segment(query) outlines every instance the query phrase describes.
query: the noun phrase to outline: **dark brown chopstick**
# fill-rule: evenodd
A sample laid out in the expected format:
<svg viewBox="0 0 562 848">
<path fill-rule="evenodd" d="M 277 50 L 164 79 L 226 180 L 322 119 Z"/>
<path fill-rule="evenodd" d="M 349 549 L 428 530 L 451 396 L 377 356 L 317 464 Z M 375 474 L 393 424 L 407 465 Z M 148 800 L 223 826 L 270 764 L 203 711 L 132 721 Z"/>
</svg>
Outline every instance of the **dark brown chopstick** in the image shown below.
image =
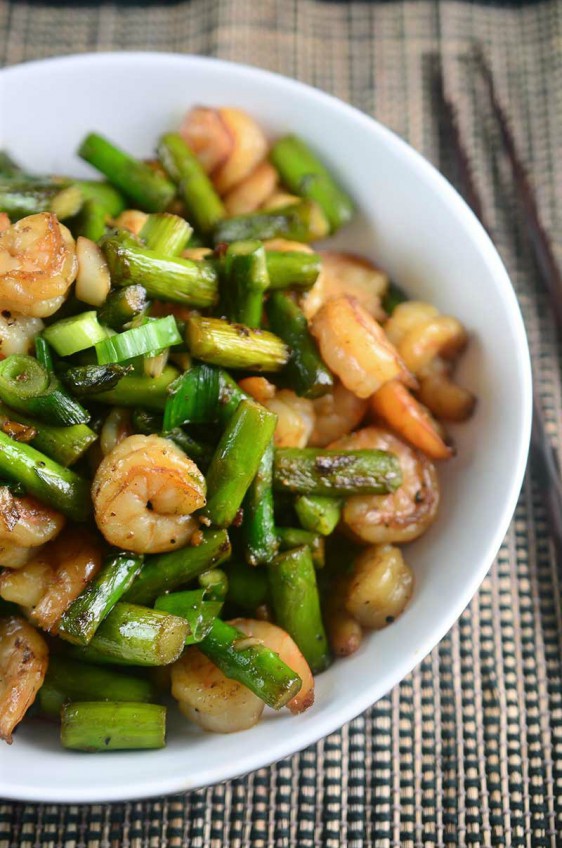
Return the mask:
<svg viewBox="0 0 562 848">
<path fill-rule="evenodd" d="M 551 539 L 554 546 L 558 569 L 562 574 L 562 478 L 557 455 L 548 436 L 540 400 L 534 388 L 533 393 L 533 424 L 531 442 L 531 457 L 532 467 L 546 502 L 547 514 Z M 433 79 L 432 91 L 438 112 L 450 139 L 458 172 L 461 192 L 489 234 L 490 230 L 486 223 L 481 199 L 472 175 L 470 160 L 461 138 L 456 108 L 446 94 L 442 70 L 440 65 L 436 70 Z M 539 221 L 535 198 L 525 174 L 525 191 L 519 191 L 522 204 L 524 195 L 527 226 L 529 209 L 533 210 L 535 225 L 534 233 L 540 233 L 540 240 L 547 244 L 547 254 L 552 260 L 557 276 L 553 280 L 549 275 L 550 264 L 537 261 L 540 275 L 552 301 L 560 305 L 555 314 L 562 316 L 562 284 L 558 295 L 556 286 L 560 283 L 560 275 L 546 236 Z"/>
<path fill-rule="evenodd" d="M 550 299 L 551 306 L 560 331 L 562 331 L 562 275 L 549 240 L 541 221 L 537 201 L 521 158 L 518 153 L 515 141 L 505 112 L 499 101 L 492 72 L 482 51 L 478 49 L 475 53 L 477 66 L 488 90 L 490 101 L 501 135 L 504 147 L 512 169 L 515 187 L 525 220 L 526 229 L 540 273 L 541 281 Z"/>
</svg>

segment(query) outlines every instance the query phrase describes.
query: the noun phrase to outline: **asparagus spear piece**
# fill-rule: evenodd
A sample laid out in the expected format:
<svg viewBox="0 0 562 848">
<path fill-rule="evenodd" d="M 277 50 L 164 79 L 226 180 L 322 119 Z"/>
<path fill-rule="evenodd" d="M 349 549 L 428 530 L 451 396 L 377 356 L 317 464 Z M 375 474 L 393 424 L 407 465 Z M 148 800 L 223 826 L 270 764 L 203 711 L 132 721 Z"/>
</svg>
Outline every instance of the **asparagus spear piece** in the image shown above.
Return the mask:
<svg viewBox="0 0 562 848">
<path fill-rule="evenodd" d="M 227 601 L 248 612 L 252 613 L 267 600 L 269 588 L 267 572 L 265 569 L 251 567 L 244 563 L 232 563 L 228 569 L 228 584 Z"/>
<path fill-rule="evenodd" d="M 279 237 L 295 241 L 308 242 L 321 239 L 328 235 L 329 225 L 325 215 L 317 204 L 310 200 L 272 210 L 262 211 L 226 218 L 218 223 L 214 232 L 214 245 L 250 239 L 258 239 L 262 241 Z"/>
<path fill-rule="evenodd" d="M 187 344 L 193 356 L 205 362 L 228 368 L 269 372 L 279 371 L 288 361 L 289 352 L 282 340 L 268 331 L 252 329 L 240 324 L 232 324 L 222 319 L 192 315 L 187 322 Z"/>
<path fill-rule="evenodd" d="M 275 450 L 274 465 L 274 490 L 301 494 L 341 497 L 357 494 L 386 494 L 395 490 L 402 482 L 399 460 L 392 454 L 384 451 L 374 450 L 342 451 L 311 448 L 279 448 Z"/>
<path fill-rule="evenodd" d="M 298 289 L 309 289 L 317 280 L 321 267 L 321 257 L 317 254 L 311 254 L 295 251 L 284 252 L 266 250 L 266 263 L 269 280 L 269 290 L 293 288 Z"/>
<path fill-rule="evenodd" d="M 86 752 L 99 752 L 113 750 L 129 750 L 165 748 L 166 719 L 166 707 L 154 704 L 140 703 L 108 702 L 91 701 L 64 705 L 61 717 L 61 740 L 63 747 Z"/>
<path fill-rule="evenodd" d="M 166 591 L 172 591 L 185 584 L 203 572 L 226 561 L 232 555 L 228 534 L 223 530 L 203 530 L 200 544 L 167 553 L 155 555 L 147 558 L 141 572 L 123 599 L 129 602 L 139 604 L 150 604 Z"/>
<path fill-rule="evenodd" d="M 209 600 L 224 603 L 228 589 L 228 578 L 224 570 L 218 568 L 214 568 L 199 575 L 198 581 L 200 586 L 204 593 L 205 598 Z"/>
<path fill-rule="evenodd" d="M 315 568 L 323 568 L 325 564 L 325 545 L 324 538 L 320 534 L 300 528 L 282 527 L 278 527 L 277 532 L 280 550 L 284 551 L 305 545 L 309 548 Z"/>
<path fill-rule="evenodd" d="M 0 473 L 11 479 L 21 483 L 29 493 L 76 521 L 85 521 L 91 513 L 90 482 L 80 477 L 72 471 L 58 464 L 31 446 L 14 441 L 2 432 L 0 432 Z"/>
<path fill-rule="evenodd" d="M 210 180 L 204 171 L 199 161 L 186 144 L 182 137 L 177 133 L 167 133 L 161 139 L 158 148 L 158 155 L 165 169 L 170 177 L 178 186 L 180 194 L 184 201 L 188 211 L 188 216 L 194 223 L 197 229 L 203 233 L 210 233 L 215 226 L 225 215 L 224 207 Z"/>
<path fill-rule="evenodd" d="M 188 624 L 188 631 L 186 639 L 186 645 L 198 644 L 209 632 L 222 607 L 222 602 L 214 600 L 206 600 L 206 592 L 202 589 L 173 593 L 163 595 L 156 599 L 155 608 L 180 617 L 186 620 Z"/>
<path fill-rule="evenodd" d="M 68 699 L 63 693 L 46 680 L 37 694 L 37 701 L 41 715 L 59 719 L 62 708 Z"/>
<path fill-rule="evenodd" d="M 291 635 L 306 659 L 313 673 L 319 673 L 327 667 L 330 660 L 326 636 L 321 616 L 320 603 L 315 571 L 310 551 L 306 545 L 280 554 L 274 559 L 269 568 L 270 587 L 276 622 Z"/>
<path fill-rule="evenodd" d="M 226 316 L 230 321 L 240 323 L 251 328 L 259 328 L 261 323 L 264 299 L 264 294 L 269 286 L 269 280 L 267 272 L 265 249 L 260 241 L 251 240 L 240 242 L 235 242 L 228 247 L 225 257 L 225 263 L 226 277 L 221 294 L 221 298 L 226 308 Z"/>
<path fill-rule="evenodd" d="M 83 658 L 100 656 L 115 664 L 146 666 L 156 666 L 167 665 L 175 661 L 181 653 L 187 634 L 187 623 L 179 617 L 138 605 L 119 601 L 98 628 L 88 647 L 81 649 Z"/>
<path fill-rule="evenodd" d="M 38 450 L 65 467 L 71 466 L 81 458 L 87 450 L 98 438 L 96 433 L 84 424 L 80 424 L 63 427 L 46 424 L 9 409 L 0 402 L 0 428 L 10 436 L 10 423 L 16 422 L 32 429 L 35 434 L 29 443 Z"/>
<path fill-rule="evenodd" d="M 90 643 L 100 625 L 123 595 L 128 591 L 142 566 L 143 557 L 129 553 L 121 552 L 108 558 L 102 570 L 67 609 L 64 613 L 59 625 L 59 633 L 62 638 L 79 645 L 86 645 Z"/>
<path fill-rule="evenodd" d="M 279 172 L 283 182 L 290 191 L 302 197 L 316 201 L 324 212 L 330 224 L 332 233 L 351 219 L 354 209 L 351 199 L 337 185 L 328 171 L 304 142 L 295 136 L 289 135 L 279 140 L 273 147 L 270 154 L 270 159 Z"/>
<path fill-rule="evenodd" d="M 137 677 L 107 669 L 81 663 L 67 657 L 52 655 L 49 660 L 49 664 L 45 682 L 39 694 L 42 710 L 53 715 L 52 705 L 56 706 L 55 694 L 58 694 L 58 708 L 56 714 L 60 714 L 60 707 L 66 701 L 92 701 L 151 702 L 156 700 L 156 690 L 148 679 Z M 43 689 L 48 689 L 48 696 L 45 704 L 42 697 Z"/>
<path fill-rule="evenodd" d="M 143 286 L 149 296 L 201 308 L 210 307 L 216 302 L 218 291 L 218 274 L 213 262 L 194 261 L 177 257 L 166 257 L 145 247 L 129 234 L 122 232 L 104 238 L 100 244 L 108 263 L 113 284 L 120 286 L 139 284 Z"/>
<path fill-rule="evenodd" d="M 62 379 L 66 386 L 78 397 L 86 397 L 115 388 L 122 378 L 133 371 L 134 366 L 130 365 L 112 364 L 78 366 L 69 368 L 61 374 Z"/>
<path fill-rule="evenodd" d="M 166 366 L 160 376 L 152 378 L 144 375 L 130 374 L 122 377 L 113 389 L 95 394 L 95 401 L 105 403 L 115 406 L 122 406 L 136 408 L 144 408 L 159 411 L 164 409 L 167 401 L 169 387 L 178 376 L 178 370 L 171 366 Z"/>
<path fill-rule="evenodd" d="M 315 399 L 333 389 L 333 377 L 320 355 L 315 341 L 309 331 L 307 319 L 294 301 L 282 292 L 274 292 L 267 301 L 267 314 L 271 328 L 289 347 L 291 351 L 290 358 L 283 372 L 288 384 L 298 395 Z"/>
<path fill-rule="evenodd" d="M 92 199 L 88 199 L 83 202 L 82 207 L 69 224 L 72 233 L 75 238 L 82 236 L 96 242 L 106 234 L 108 214 L 106 208 L 96 200 Z"/>
<path fill-rule="evenodd" d="M 154 213 L 149 215 L 140 233 L 140 237 L 149 249 L 165 256 L 179 256 L 186 247 L 194 230 L 187 221 L 179 216 L 168 213 Z"/>
<path fill-rule="evenodd" d="M 263 455 L 273 436 L 277 417 L 259 404 L 249 399 L 241 401 L 224 431 L 208 471 L 207 478 L 207 502 L 205 513 L 214 525 L 227 528 L 233 522 L 253 479 L 257 472 Z"/>
<path fill-rule="evenodd" d="M 148 303 L 146 291 L 143 286 L 135 284 L 112 290 L 104 303 L 97 312 L 100 323 L 118 331 L 147 309 Z"/>
<path fill-rule="evenodd" d="M 105 182 L 90 180 L 74 181 L 79 189 L 85 202 L 91 200 L 104 209 L 106 215 L 112 218 L 116 218 L 126 207 L 125 201 L 121 194 L 109 183 Z"/>
<path fill-rule="evenodd" d="M 244 516 L 242 528 L 244 541 L 246 562 L 253 566 L 264 563 L 268 563 L 276 554 L 279 546 L 274 519 L 274 510 L 272 484 L 273 474 L 273 457 L 274 453 L 273 442 L 270 442 L 263 454 L 256 474 L 248 490 L 243 503 L 243 512 Z"/>
<path fill-rule="evenodd" d="M 148 212 L 156 212 L 164 210 L 171 202 L 175 194 L 175 189 L 172 183 L 160 174 L 154 171 L 146 164 L 138 160 L 116 147 L 112 142 L 97 134 L 91 132 L 83 141 L 78 151 L 78 155 L 102 173 L 124 194 L 133 201 L 138 208 Z"/>
<path fill-rule="evenodd" d="M 6 212 L 12 220 L 17 220 L 30 215 L 45 212 L 52 212 L 61 220 L 69 218 L 78 213 L 82 204 L 82 195 L 77 187 L 68 183 L 68 181 L 30 178 L 17 179 L 0 177 L 0 211 Z"/>
<path fill-rule="evenodd" d="M 7 152 L 0 150 L 0 175 L 3 177 L 14 177 L 22 174 L 22 170 L 20 167 Z"/>
<path fill-rule="evenodd" d="M 295 510 L 300 523 L 304 529 L 325 536 L 331 535 L 340 521 L 342 504 L 338 498 L 309 495 L 302 495 L 295 499 Z"/>
<path fill-rule="evenodd" d="M 216 619 L 209 633 L 199 644 L 199 648 L 226 676 L 239 682 L 246 686 L 267 704 L 275 709 L 281 709 L 297 694 L 302 685 L 301 678 L 282 661 L 277 654 L 262 644 L 251 644 L 245 634 L 220 619 Z"/>
</svg>

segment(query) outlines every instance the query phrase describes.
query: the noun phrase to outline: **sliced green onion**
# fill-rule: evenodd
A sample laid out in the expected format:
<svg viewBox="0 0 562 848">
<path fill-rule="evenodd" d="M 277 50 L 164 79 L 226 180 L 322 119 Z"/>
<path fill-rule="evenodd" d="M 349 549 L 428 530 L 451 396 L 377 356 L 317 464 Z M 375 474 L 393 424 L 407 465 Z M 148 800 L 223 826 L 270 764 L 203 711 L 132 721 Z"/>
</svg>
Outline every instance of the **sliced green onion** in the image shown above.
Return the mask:
<svg viewBox="0 0 562 848">
<path fill-rule="evenodd" d="M 37 335 L 34 341 L 36 360 L 49 372 L 53 372 L 54 368 L 52 353 L 49 344 L 42 335 Z"/>
<path fill-rule="evenodd" d="M 95 346 L 97 358 L 100 365 L 125 361 L 161 350 L 182 342 L 182 338 L 178 330 L 174 316 L 170 315 L 163 318 L 150 321 L 142 326 L 128 330 L 98 342 Z"/>
<path fill-rule="evenodd" d="M 65 467 L 72 465 L 80 459 L 91 445 L 98 439 L 97 434 L 85 424 L 80 424 L 69 426 L 55 426 L 37 421 L 0 404 L 0 426 L 7 432 L 4 425 L 12 421 L 31 427 L 35 430 L 35 434 L 30 443 L 37 449 Z"/>
<path fill-rule="evenodd" d="M 43 332 L 43 336 L 60 356 L 69 356 L 86 349 L 107 338 L 109 331 L 100 324 L 95 311 L 89 311 L 56 322 L 48 327 Z"/>
<path fill-rule="evenodd" d="M 0 363 L 0 400 L 15 410 L 39 419 L 51 425 L 65 426 L 88 423 L 91 415 L 75 400 L 65 393 L 56 377 L 49 374 L 37 360 L 30 356 L 19 354 L 12 354 Z"/>
</svg>

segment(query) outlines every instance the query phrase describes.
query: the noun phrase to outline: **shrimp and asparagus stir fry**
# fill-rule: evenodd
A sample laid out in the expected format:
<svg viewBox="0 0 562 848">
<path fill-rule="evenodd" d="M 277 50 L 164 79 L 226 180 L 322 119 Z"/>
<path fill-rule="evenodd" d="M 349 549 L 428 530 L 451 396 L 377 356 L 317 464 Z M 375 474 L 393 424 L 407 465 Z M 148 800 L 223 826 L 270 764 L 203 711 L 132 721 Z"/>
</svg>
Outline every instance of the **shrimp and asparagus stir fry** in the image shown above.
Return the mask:
<svg viewBox="0 0 562 848">
<path fill-rule="evenodd" d="M 27 713 L 60 722 L 62 745 L 84 751 L 163 747 L 168 706 L 175 701 L 184 717 L 208 732 L 238 732 L 257 724 L 266 706 L 299 714 L 314 703 L 314 676 L 360 648 L 365 632 L 384 628 L 402 614 L 414 591 L 414 574 L 402 545 L 420 537 L 438 517 L 440 494 L 436 463 L 452 459 L 455 451 L 444 424 L 467 420 L 476 405 L 474 395 L 454 381 L 454 368 L 469 339 L 463 324 L 431 304 L 412 300 L 367 258 L 312 246 L 349 223 L 355 205 L 307 143 L 293 135 L 271 141 L 251 116 L 235 108 L 194 108 L 178 129 L 159 138 L 153 158 L 140 161 L 98 134 L 89 134 L 78 153 L 104 180 L 32 175 L 0 153 L 0 737 L 8 742 Z"/>
</svg>

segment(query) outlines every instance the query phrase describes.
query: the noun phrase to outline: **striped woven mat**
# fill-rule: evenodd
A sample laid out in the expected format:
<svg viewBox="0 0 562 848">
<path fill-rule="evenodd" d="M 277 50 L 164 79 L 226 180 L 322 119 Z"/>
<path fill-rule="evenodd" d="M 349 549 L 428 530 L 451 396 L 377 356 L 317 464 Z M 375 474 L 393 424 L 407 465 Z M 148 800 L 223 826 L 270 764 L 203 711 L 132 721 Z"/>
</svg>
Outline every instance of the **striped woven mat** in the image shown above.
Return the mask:
<svg viewBox="0 0 562 848">
<path fill-rule="evenodd" d="M 451 632 L 409 677 L 362 716 L 300 754 L 238 780 L 182 796 L 140 803 L 82 806 L 0 804 L 0 847 L 107 848 L 258 846 L 265 848 L 363 846 L 562 846 L 562 615 L 559 579 L 549 545 L 542 493 L 528 474 L 508 536 L 482 588 Z M 554 2 L 514 5 L 461 2 L 334 3 L 315 0 L 201 0 L 167 3 L 50 3 L 0 0 L 0 66 L 57 54 L 114 49 L 150 49 L 206 54 L 253 64 L 302 79 L 349 101 L 394 129 L 442 169 L 447 163 L 440 146 L 429 81 L 435 62 L 441 56 L 448 92 L 459 110 L 461 132 L 470 155 L 492 233 L 516 287 L 525 318 L 541 396 L 552 438 L 559 446 L 561 409 L 560 352 L 518 214 L 510 175 L 493 120 L 487 113 L 470 64 L 470 52 L 479 44 L 491 64 L 501 98 L 538 195 L 542 217 L 562 263 L 562 4 Z"/>
</svg>

